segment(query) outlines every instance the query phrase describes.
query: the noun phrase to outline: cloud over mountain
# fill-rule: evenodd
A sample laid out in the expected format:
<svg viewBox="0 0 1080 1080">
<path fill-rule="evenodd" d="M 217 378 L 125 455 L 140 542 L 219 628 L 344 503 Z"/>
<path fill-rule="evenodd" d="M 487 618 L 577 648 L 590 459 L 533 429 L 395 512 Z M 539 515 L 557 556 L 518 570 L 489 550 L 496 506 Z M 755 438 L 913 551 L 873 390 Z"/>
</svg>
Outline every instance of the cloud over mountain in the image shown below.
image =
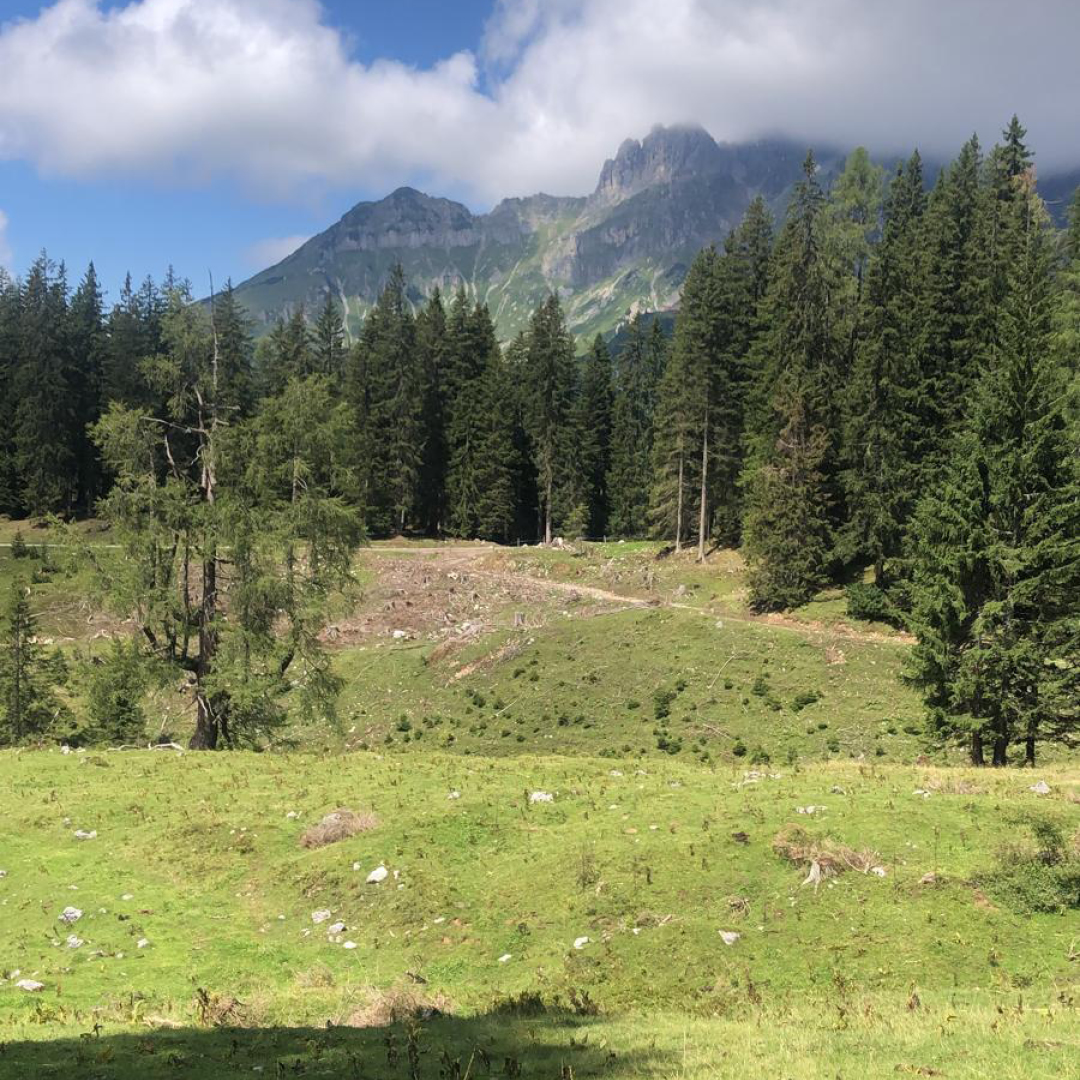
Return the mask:
<svg viewBox="0 0 1080 1080">
<path fill-rule="evenodd" d="M 409 181 L 456 194 L 479 206 L 507 193 L 584 191 L 614 140 L 661 123 L 700 122 L 719 139 L 743 139 L 770 133 L 902 153 L 917 143 L 929 154 L 950 155 L 975 127 L 989 143 L 1014 110 L 1026 121 L 1043 166 L 1077 165 L 1073 115 L 1080 79 L 1072 54 L 1080 33 L 1080 7 L 1066 0 L 950 0 L 914 0 L 892 5 L 849 0 L 500 0 L 475 53 L 459 53 L 421 70 L 390 58 L 362 65 L 314 0 L 139 0 L 106 9 L 94 0 L 59 0 L 36 17 L 0 27 L 0 158 L 29 160 L 43 172 L 82 177 L 137 173 L 172 184 L 197 185 L 222 176 L 265 194 L 291 198 L 315 188 L 381 189 Z"/>
</svg>

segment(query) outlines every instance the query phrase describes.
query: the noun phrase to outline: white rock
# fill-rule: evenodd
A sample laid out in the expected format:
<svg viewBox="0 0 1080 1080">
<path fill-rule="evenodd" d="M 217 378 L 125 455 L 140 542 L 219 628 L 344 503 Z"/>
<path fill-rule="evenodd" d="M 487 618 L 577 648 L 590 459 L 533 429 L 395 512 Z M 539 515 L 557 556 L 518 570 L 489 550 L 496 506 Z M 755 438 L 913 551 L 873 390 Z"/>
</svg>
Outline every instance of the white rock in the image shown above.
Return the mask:
<svg viewBox="0 0 1080 1080">
<path fill-rule="evenodd" d="M 64 909 L 58 917 L 59 921 L 69 924 L 76 922 L 82 917 L 83 912 L 77 908 L 70 906 Z"/>
<path fill-rule="evenodd" d="M 732 931 L 720 930 L 718 932 L 723 942 L 729 946 L 734 945 L 741 937 L 740 933 Z"/>
<path fill-rule="evenodd" d="M 352 866 L 352 871 L 361 871 L 361 866 L 360 862 L 354 862 Z"/>
<path fill-rule="evenodd" d="M 614 769 L 609 772 L 609 776 L 613 778 L 618 778 L 623 776 L 622 772 L 616 769 Z"/>
<path fill-rule="evenodd" d="M 28 992 L 37 992 L 44 989 L 44 984 L 35 980 L 27 979 L 21 979 L 14 984 L 18 988 Z"/>
<path fill-rule="evenodd" d="M 881 866 L 874 866 L 870 868 L 869 872 L 874 875 L 883 878 L 886 876 L 886 869 Z"/>
<path fill-rule="evenodd" d="M 448 793 L 447 800 L 456 800 L 461 798 L 461 793 L 457 790 L 453 790 Z"/>
<path fill-rule="evenodd" d="M 145 938 L 140 938 L 137 942 L 137 948 L 142 949 L 146 947 L 150 944 L 149 940 Z"/>
<path fill-rule="evenodd" d="M 8 871 L 3 869 L 0 869 L 0 879 L 6 878 L 8 875 Z"/>
<path fill-rule="evenodd" d="M 326 909 L 323 909 L 312 912 L 311 919 L 314 924 L 320 924 L 328 920 L 332 917 L 332 912 Z"/>
<path fill-rule="evenodd" d="M 289 811 L 286 815 L 287 819 L 291 820 L 295 820 L 299 816 L 296 811 Z"/>
<path fill-rule="evenodd" d="M 1032 792 L 1041 795 L 1045 795 L 1051 792 L 1050 786 L 1044 781 L 1040 780 L 1028 789 Z"/>
<path fill-rule="evenodd" d="M 577 950 L 581 950 L 589 943 L 590 939 L 586 936 L 576 938 L 572 946 Z"/>
<path fill-rule="evenodd" d="M 70 949 L 78 949 L 84 944 L 84 940 L 73 934 L 66 939 L 66 946 Z"/>
<path fill-rule="evenodd" d="M 550 803 L 554 801 L 554 794 L 547 792 L 538 790 L 531 793 L 529 797 L 529 802 L 534 804 L 539 803 Z"/>
<path fill-rule="evenodd" d="M 335 935 L 343 933 L 346 928 L 346 923 L 339 921 L 330 925 L 327 929 L 327 933 L 331 935 Z"/>
<path fill-rule="evenodd" d="M 347 941 L 343 943 L 343 948 L 347 950 L 353 950 L 357 948 L 357 944 L 352 941 Z"/>
<path fill-rule="evenodd" d="M 811 805 L 803 807 L 796 807 L 796 812 L 801 815 L 813 815 L 825 810 L 825 806 L 815 805 Z"/>
<path fill-rule="evenodd" d="M 641 933 L 641 927 L 635 927 L 631 929 L 631 933 L 636 936 Z"/>
<path fill-rule="evenodd" d="M 407 631 L 399 629 L 392 630 L 392 637 L 396 640 L 404 639 L 408 636 Z"/>
<path fill-rule="evenodd" d="M 388 878 L 389 872 L 385 866 L 381 865 L 371 871 L 366 878 L 366 883 L 371 884 L 377 884 L 382 882 Z"/>
<path fill-rule="evenodd" d="M 74 832 L 75 838 L 82 840 L 88 840 L 96 838 L 98 834 L 96 830 L 87 831 L 80 829 Z"/>
<path fill-rule="evenodd" d="M 126 893 L 121 896 L 121 901 L 129 901 L 135 898 L 133 895 L 134 894 Z"/>
<path fill-rule="evenodd" d="M 513 957 L 508 953 L 504 954 L 498 958 L 498 963 L 506 963 Z"/>
<path fill-rule="evenodd" d="M 65 744 L 60 747 L 61 753 L 66 755 L 72 753 L 71 747 Z"/>
<path fill-rule="evenodd" d="M 285 921 L 287 917 L 283 914 L 279 914 L 276 918 L 280 921 Z"/>
<path fill-rule="evenodd" d="M 931 795 L 930 791 L 923 789 L 915 789 L 912 795 L 920 797 L 927 798 Z"/>
</svg>

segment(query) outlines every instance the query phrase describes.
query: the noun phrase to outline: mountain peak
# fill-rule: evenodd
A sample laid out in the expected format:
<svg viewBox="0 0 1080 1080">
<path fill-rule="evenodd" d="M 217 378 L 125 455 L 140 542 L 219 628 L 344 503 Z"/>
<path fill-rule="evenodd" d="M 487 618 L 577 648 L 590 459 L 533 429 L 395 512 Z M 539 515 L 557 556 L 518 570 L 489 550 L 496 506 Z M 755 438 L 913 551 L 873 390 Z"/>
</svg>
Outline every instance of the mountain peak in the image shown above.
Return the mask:
<svg viewBox="0 0 1080 1080">
<path fill-rule="evenodd" d="M 614 159 L 607 160 L 602 168 L 598 184 L 593 196 L 594 201 L 607 204 L 621 201 L 653 185 L 670 183 L 683 178 L 717 172 L 722 166 L 722 150 L 708 132 L 698 125 L 657 126 L 642 140 L 627 139 L 621 145 Z"/>
</svg>

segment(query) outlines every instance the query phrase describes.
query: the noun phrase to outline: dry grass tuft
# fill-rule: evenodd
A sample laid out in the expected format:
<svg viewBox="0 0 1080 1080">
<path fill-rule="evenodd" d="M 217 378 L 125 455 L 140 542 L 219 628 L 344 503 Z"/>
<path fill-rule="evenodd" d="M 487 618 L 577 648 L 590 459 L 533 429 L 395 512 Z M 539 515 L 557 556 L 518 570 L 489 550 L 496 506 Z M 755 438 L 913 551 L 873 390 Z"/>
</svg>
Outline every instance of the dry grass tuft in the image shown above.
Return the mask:
<svg viewBox="0 0 1080 1080">
<path fill-rule="evenodd" d="M 866 850 L 858 851 L 827 838 L 815 838 L 799 826 L 789 824 L 779 831 L 773 841 L 773 851 L 783 859 L 806 869 L 809 873 L 802 884 L 812 884 L 817 887 L 821 880 L 834 877 L 848 870 L 854 870 L 865 874 L 879 866 L 880 859 L 876 852 Z"/>
<path fill-rule="evenodd" d="M 340 808 L 327 815 L 316 825 L 310 827 L 303 832 L 299 842 L 303 848 L 314 849 L 323 847 L 376 828 L 379 823 L 375 814 L 370 812 L 359 812 L 344 808 Z"/>
<path fill-rule="evenodd" d="M 398 987 L 383 990 L 373 989 L 368 992 L 366 1004 L 352 1011 L 344 1023 L 345 1027 L 372 1028 L 385 1027 L 408 1019 L 425 1020 L 451 1013 L 452 1009 L 450 1000 L 440 993 L 426 994 L 414 987 Z"/>
</svg>

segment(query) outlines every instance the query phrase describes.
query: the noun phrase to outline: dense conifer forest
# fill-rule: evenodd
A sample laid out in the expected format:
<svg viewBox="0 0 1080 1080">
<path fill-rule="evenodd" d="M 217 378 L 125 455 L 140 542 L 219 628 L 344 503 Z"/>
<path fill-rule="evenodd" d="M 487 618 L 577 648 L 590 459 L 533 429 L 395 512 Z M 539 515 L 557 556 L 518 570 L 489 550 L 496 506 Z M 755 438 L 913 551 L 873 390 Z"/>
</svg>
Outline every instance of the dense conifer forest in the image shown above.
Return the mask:
<svg viewBox="0 0 1080 1080">
<path fill-rule="evenodd" d="M 701 251 L 688 272 L 672 337 L 635 314 L 613 355 L 604 339 L 574 341 L 556 294 L 534 311 L 528 331 L 501 346 L 488 309 L 463 289 L 415 303 L 399 268 L 352 342 L 333 298 L 319 311 L 298 310 L 259 341 L 229 285 L 199 303 L 187 281 L 127 283 L 109 311 L 92 264 L 73 289 L 66 269 L 43 253 L 21 280 L 0 276 L 0 512 L 15 517 L 103 515 L 126 534 L 138 575 L 124 586 L 144 601 L 143 637 L 199 679 L 199 745 L 214 745 L 248 714 L 264 716 L 290 664 L 306 663 L 315 691 L 333 689 L 314 644 L 317 601 L 335 584 L 360 538 L 407 534 L 517 542 L 656 536 L 703 559 L 717 546 L 740 546 L 748 562 L 753 606 L 762 612 L 797 607 L 828 583 L 847 585 L 850 614 L 906 626 L 918 636 L 912 670 L 940 728 L 969 740 L 972 761 L 1003 763 L 1008 746 L 1022 741 L 1032 762 L 1038 740 L 1075 732 L 1080 691 L 1080 442 L 1076 391 L 1080 340 L 1080 195 L 1064 232 L 1055 229 L 1034 187 L 1033 157 L 1016 118 L 989 152 L 973 137 L 929 189 L 917 152 L 888 175 L 859 149 L 828 192 L 821 187 L 812 154 L 781 223 L 757 200 L 721 248 Z M 216 624 L 217 576 L 227 549 L 230 580 L 247 589 L 236 649 Z M 183 577 L 184 611 L 166 600 Z M 191 565 L 199 565 L 200 588 L 186 587 Z"/>
</svg>

